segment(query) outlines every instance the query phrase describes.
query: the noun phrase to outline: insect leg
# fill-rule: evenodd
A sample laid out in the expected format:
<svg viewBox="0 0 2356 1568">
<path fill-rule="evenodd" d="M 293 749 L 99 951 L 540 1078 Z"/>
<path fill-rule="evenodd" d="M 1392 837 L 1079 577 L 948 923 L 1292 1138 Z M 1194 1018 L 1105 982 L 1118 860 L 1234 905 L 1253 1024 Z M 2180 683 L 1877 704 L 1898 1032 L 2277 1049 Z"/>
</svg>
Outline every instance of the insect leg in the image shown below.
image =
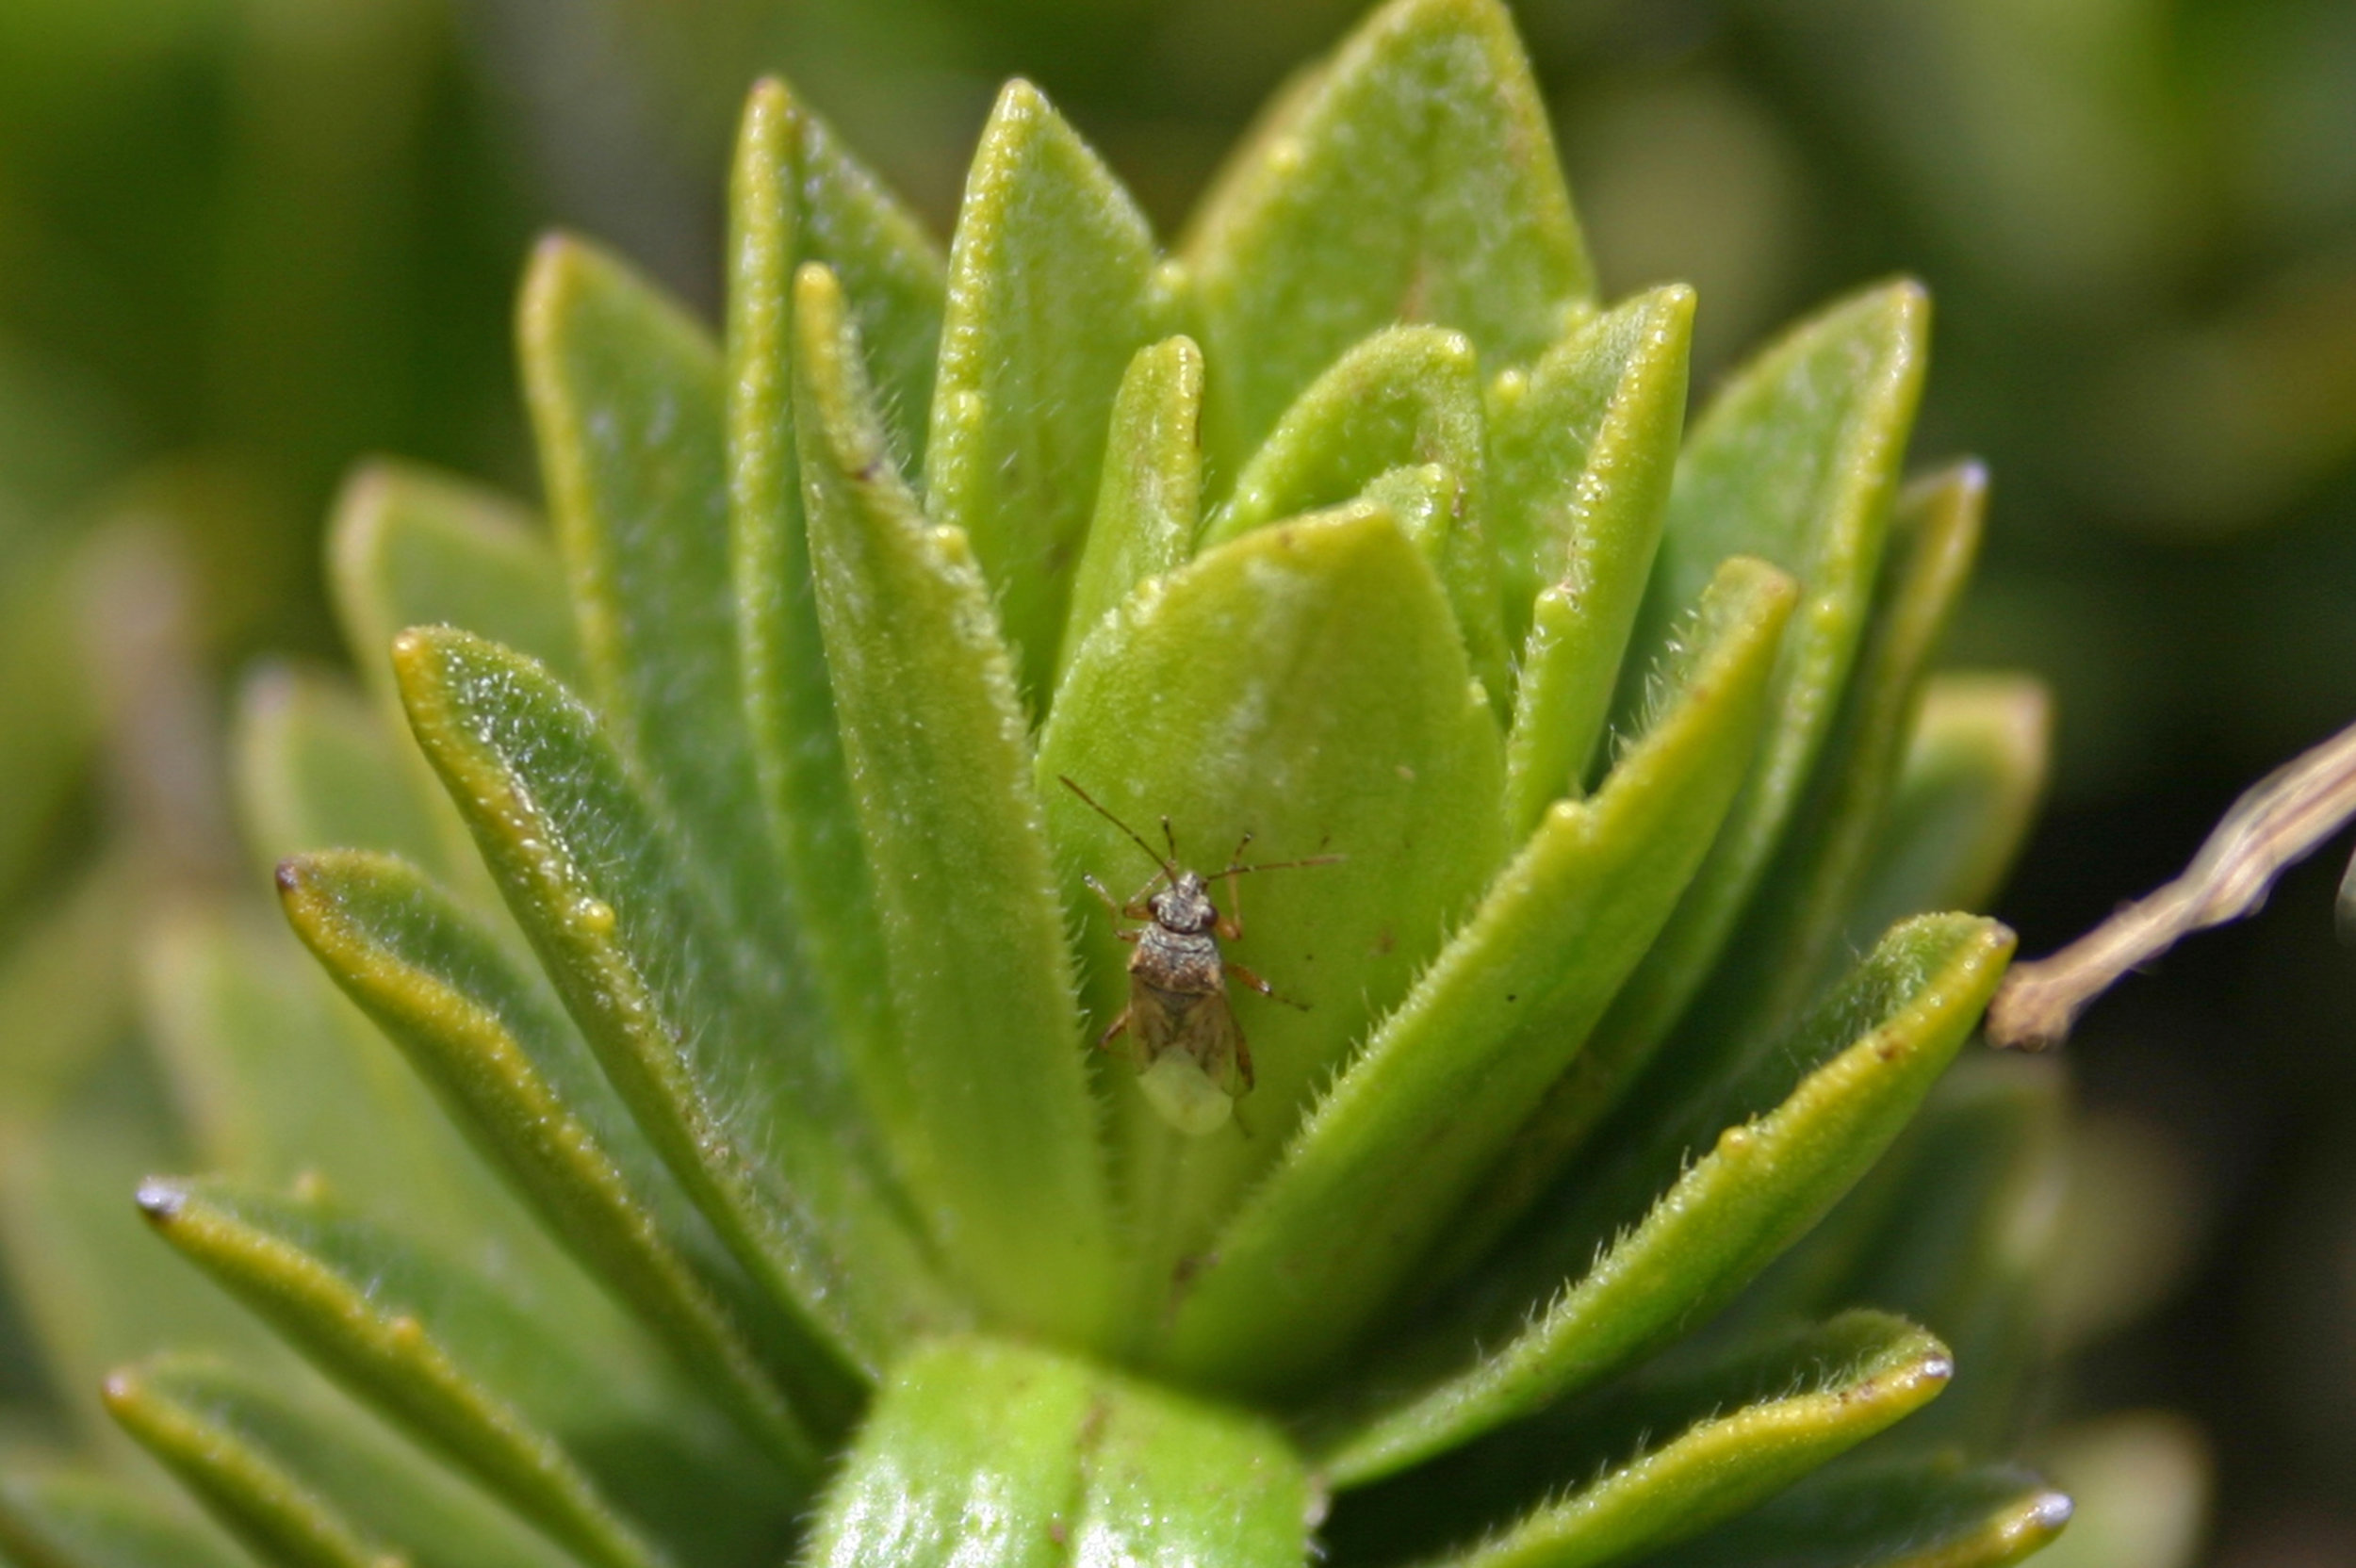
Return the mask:
<svg viewBox="0 0 2356 1568">
<path fill-rule="evenodd" d="M 1243 965 L 1230 961 L 1223 965 L 1225 976 L 1237 981 L 1266 997 L 1300 1010 L 1308 1011 L 1309 1004 L 1279 993 L 1269 982 Z"/>
<path fill-rule="evenodd" d="M 1115 1039 L 1130 1028 L 1132 1010 L 1125 1007 L 1112 1021 L 1098 1038 L 1096 1048 L 1100 1050 L 1110 1050 Z"/>
</svg>

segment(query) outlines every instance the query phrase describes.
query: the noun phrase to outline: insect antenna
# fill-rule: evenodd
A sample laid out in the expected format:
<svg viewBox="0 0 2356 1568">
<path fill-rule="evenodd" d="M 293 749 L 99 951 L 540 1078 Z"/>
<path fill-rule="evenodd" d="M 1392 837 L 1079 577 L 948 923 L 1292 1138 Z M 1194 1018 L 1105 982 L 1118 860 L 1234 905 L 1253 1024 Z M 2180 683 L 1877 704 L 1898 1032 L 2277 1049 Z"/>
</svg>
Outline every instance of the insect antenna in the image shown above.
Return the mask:
<svg viewBox="0 0 2356 1568">
<path fill-rule="evenodd" d="M 1212 880 L 1253 872 L 1322 866 L 1343 863 L 1349 858 L 1346 855 L 1332 854 L 1284 861 L 1245 864 L 1232 864 L 1211 876 Z"/>
<path fill-rule="evenodd" d="M 1179 874 L 1173 859 L 1154 851 L 1149 843 L 1127 824 L 1093 798 L 1069 776 L 1058 775 L 1058 779 L 1086 804 L 1119 828 L 1151 858 L 1172 883 L 1177 882 Z M 1163 818 L 1163 825 L 1167 834 L 1170 830 L 1169 819 Z"/>
</svg>

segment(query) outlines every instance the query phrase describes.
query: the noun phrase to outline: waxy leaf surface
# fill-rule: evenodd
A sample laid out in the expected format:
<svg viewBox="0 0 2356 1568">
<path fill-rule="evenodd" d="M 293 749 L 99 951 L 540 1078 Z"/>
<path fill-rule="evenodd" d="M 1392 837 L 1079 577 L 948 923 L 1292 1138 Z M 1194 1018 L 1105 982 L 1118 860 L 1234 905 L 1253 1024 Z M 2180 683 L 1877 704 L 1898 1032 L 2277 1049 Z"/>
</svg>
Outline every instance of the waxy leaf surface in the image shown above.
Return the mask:
<svg viewBox="0 0 2356 1568">
<path fill-rule="evenodd" d="M 396 1560 L 425 1568 L 567 1568 L 571 1556 L 352 1410 L 318 1398 L 291 1396 L 258 1380 L 208 1361 L 172 1358 L 112 1375 L 105 1387 L 106 1405 L 114 1418 L 263 1561 L 286 1568 L 383 1568 Z"/>
<path fill-rule="evenodd" d="M 1639 1144 L 1619 1166 L 1581 1179 L 1569 1214 L 1538 1216 L 1532 1239 L 1506 1259 L 1496 1285 L 1474 1293 L 1421 1340 L 1422 1353 L 1443 1359 L 1511 1332 L 1513 1338 L 1470 1366 L 1389 1401 L 1377 1414 L 1347 1420 L 1324 1446 L 1325 1467 L 1341 1485 L 1382 1477 L 1590 1384 L 1720 1305 L 1816 1221 L 1871 1166 L 1901 1130 L 1976 1021 L 2011 950 L 2012 934 L 1991 922 L 1946 915 L 1900 925 L 1811 1016 L 1757 1083 L 1731 1099 L 1732 1116 L 1705 1103 Z M 1550 1283 L 1595 1259 L 1566 1290 Z M 1535 1303 L 1548 1303 L 1515 1332 Z M 1781 1097 L 1775 1088 L 1804 1073 Z"/>
<path fill-rule="evenodd" d="M 1583 790 L 1654 559 L 1682 431 L 1693 294 L 1672 286 L 1637 298 L 1579 325 L 1526 371 L 1510 371 L 1493 383 L 1488 400 L 1490 531 L 1498 558 L 1505 637 L 1518 647 L 1514 714 L 1509 753 L 1509 819 L 1520 830 L 1534 825 L 1549 801 Z"/>
<path fill-rule="evenodd" d="M 1495 0 L 1394 0 L 1359 27 L 1214 187 L 1184 248 L 1211 381 L 1208 415 L 1215 466 L 1234 473 L 1303 387 L 1361 338 L 1399 321 L 1429 322 L 1464 332 L 1492 367 L 1533 358 L 1558 336 L 1592 289 L 1592 274 L 1556 159 L 1546 115 L 1506 9 Z"/>
<path fill-rule="evenodd" d="M 1052 690 L 1072 586 L 1095 506 L 1116 391 L 1134 352 L 1165 335 L 1169 315 L 1151 231 L 1132 199 L 1034 87 L 1018 79 L 1003 90 L 976 149 L 951 248 L 940 360 L 924 467 L 926 509 L 937 523 L 962 530 L 997 602 L 1003 634 L 1015 652 L 1023 691 L 1041 707 Z"/>
<path fill-rule="evenodd" d="M 1112 1221 L 1093 1104 L 1085 1076 L 1069 952 L 1029 762 L 1027 731 L 1008 654 L 997 632 L 988 587 L 961 531 L 929 524 L 890 466 L 836 281 L 823 268 L 808 267 L 797 279 L 797 408 L 817 601 L 861 836 L 874 874 L 896 1022 L 889 1055 L 859 1063 L 864 1088 L 934 1244 L 991 1310 L 1013 1321 L 1076 1337 L 1100 1332 L 1107 1307 Z"/>
<path fill-rule="evenodd" d="M 1490 1568 L 1570 1568 L 1638 1558 L 1750 1507 L 1921 1407 L 1946 1387 L 1954 1363 L 1938 1338 L 1899 1317 L 1860 1310 L 1804 1329 L 1782 1328 L 1731 1347 L 1721 1345 L 1676 1356 L 1603 1394 L 1503 1430 L 1382 1488 L 1353 1496 L 1336 1544 L 1346 1550 L 1353 1538 L 1383 1543 L 1390 1558 L 1486 1535 L 1441 1560 Z"/>
<path fill-rule="evenodd" d="M 1637 709 L 1655 662 L 1665 654 L 1677 615 L 1729 553 L 1754 554 L 1791 573 L 1802 586 L 1770 697 L 1774 716 L 1742 792 L 1680 906 L 1583 1052 L 1533 1116 L 1479 1204 L 1485 1210 L 1518 1214 L 1619 1099 L 1694 996 L 1755 889 L 1797 804 L 1841 698 L 1873 590 L 1888 513 L 1923 370 L 1928 307 L 1919 286 L 1900 283 L 1844 302 L 1796 328 L 1732 378 L 1697 426 L 1679 462 L 1655 569 L 1620 686 L 1623 708 Z"/>
<path fill-rule="evenodd" d="M 413 726 L 571 1015 L 640 1125 L 747 1271 L 853 1365 L 872 1371 L 936 1302 L 913 1238 L 874 1178 L 839 1065 L 813 1028 L 816 1008 L 772 950 L 735 934 L 720 913 L 726 905 L 610 744 L 597 716 L 528 660 L 457 631 L 416 629 L 396 643 L 396 661 Z"/>
<path fill-rule="evenodd" d="M 586 673 L 603 724 L 671 815 L 681 850 L 700 860 L 731 922 L 767 939 L 778 963 L 796 954 L 761 816 L 743 715 L 729 550 L 723 362 L 702 327 L 616 261 L 575 240 L 547 239 L 536 253 L 518 308 L 519 352 L 557 538 L 565 563 Z"/>
<path fill-rule="evenodd" d="M 1709 845 L 1758 733 L 1763 689 L 1794 594 L 1790 579 L 1759 563 L 1734 561 L 1705 596 L 1688 638 L 1692 650 L 1663 712 L 1591 801 L 1558 803 L 1396 1012 L 1385 1019 L 1214 1246 L 1178 1303 L 1173 1349 L 1192 1370 L 1236 1378 L 1256 1364 L 1301 1376 L 1347 1347 L 1353 1327 L 1387 1298 L 1424 1256 L 1518 1122 L 1525 1105 L 1561 1070 L 1650 941 Z"/>
<path fill-rule="evenodd" d="M 602 1336 L 575 1315 L 554 1323 L 370 1221 L 215 1183 L 192 1184 L 157 1180 L 141 1184 L 139 1206 L 165 1239 L 246 1303 L 352 1394 L 411 1429 L 589 1562 L 610 1568 L 649 1568 L 664 1556 L 625 1521 L 548 1426 L 647 1420 L 660 1395 L 608 1323 Z"/>
<path fill-rule="evenodd" d="M 1085 550 L 1076 573 L 1059 657 L 1066 670 L 1088 634 L 1143 580 L 1176 568 L 1193 553 L 1202 503 L 1203 464 L 1199 432 L 1204 372 L 1201 351 L 1189 338 L 1173 337 L 1138 351 L 1125 372 L 1111 416 L 1103 477 Z"/>
<path fill-rule="evenodd" d="M 1137 1087 L 1137 1074 L 1101 1056 L 1115 1107 L 1142 1301 L 1127 1317 L 1133 1333 L 1160 1322 L 1178 1261 L 1211 1239 L 1205 1228 L 1278 1153 L 1311 1096 L 1368 1024 L 1399 999 L 1503 858 L 1499 740 L 1432 566 L 1384 511 L 1361 506 L 1262 530 L 1212 551 L 1133 596 L 1081 649 L 1039 744 L 1039 780 L 1074 906 L 1085 914 L 1090 1014 L 1099 1032 L 1127 1006 L 1126 949 L 1079 874 L 1091 874 L 1121 898 L 1155 874 L 1155 861 L 1056 781 L 1066 776 L 1155 843 L 1166 817 L 1185 865 L 1216 874 L 1248 833 L 1247 864 L 1337 856 L 1336 860 L 1235 878 L 1244 933 L 1228 956 L 1260 972 L 1292 1006 L 1228 988 L 1258 1076 L 1227 1130 L 1196 1139 L 1164 1125 Z"/>
<path fill-rule="evenodd" d="M 1653 1568 L 2002 1568 L 2029 1557 L 2056 1538 L 2071 1517 L 2071 1500 L 2028 1471 L 2007 1466 L 1967 1468 L 1951 1457 L 1929 1460 L 1851 1462 L 1809 1478 L 1747 1514 L 1649 1560 Z"/>
<path fill-rule="evenodd" d="M 1901 918 L 1931 908 L 1984 908 L 1994 895 L 2030 830 L 2047 778 L 2053 720 L 2052 702 L 2041 681 L 2021 675 L 1936 675 L 1927 683 L 1879 841 L 1843 926 L 1848 945 Z"/>
<path fill-rule="evenodd" d="M 899 1568 L 1048 1568 L 1069 1563 L 1220 1564 L 1224 1568 L 1297 1568 L 1308 1556 L 1309 1485 L 1295 1455 L 1276 1429 L 1233 1412 L 1205 1406 L 1091 1366 L 1005 1344 L 948 1340 L 910 1356 L 894 1374 L 830 1491 L 806 1561 L 842 1568 L 888 1560 Z"/>
<path fill-rule="evenodd" d="M 298 858 L 281 873 L 280 887 L 290 923 L 336 980 L 405 1054 L 453 1117 L 570 1250 L 676 1351 L 771 1453 L 791 1470 L 807 1462 L 810 1435 L 765 1374 L 746 1337 L 757 1323 L 770 1345 L 797 1345 L 793 1327 L 767 1312 L 633 1119 L 546 986 L 512 961 L 484 928 L 414 869 L 389 858 L 347 852 Z M 805 1374 L 826 1358 L 802 1344 L 785 1364 Z"/>
</svg>

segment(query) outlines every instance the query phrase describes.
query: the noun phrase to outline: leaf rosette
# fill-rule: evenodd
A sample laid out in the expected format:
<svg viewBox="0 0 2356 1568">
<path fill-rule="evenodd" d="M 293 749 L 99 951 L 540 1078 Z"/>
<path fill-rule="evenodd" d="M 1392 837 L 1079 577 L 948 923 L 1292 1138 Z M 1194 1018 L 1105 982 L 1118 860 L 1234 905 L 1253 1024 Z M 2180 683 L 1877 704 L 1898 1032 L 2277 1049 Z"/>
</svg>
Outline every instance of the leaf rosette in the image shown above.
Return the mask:
<svg viewBox="0 0 2356 1568">
<path fill-rule="evenodd" d="M 1955 1379 L 1955 1344 L 2021 1364 L 1983 1239 L 2041 1146 L 1973 1165 L 1941 1130 L 2041 1126 L 2053 1085 L 1939 1086 L 2010 956 L 2010 933 L 1968 914 L 2017 841 L 2041 755 L 2033 689 L 1925 673 L 1976 543 L 1984 480 L 1970 464 L 1901 483 L 1928 331 L 1922 291 L 1901 281 L 1838 302 L 1755 356 L 1685 431 L 1692 290 L 1600 302 L 1533 82 L 1495 0 L 1394 0 L 1283 98 L 1169 253 L 1114 177 L 1034 88 L 1009 85 L 988 121 L 946 254 L 783 85 L 753 91 L 732 174 L 728 322 L 718 339 L 617 260 L 569 237 L 542 245 L 522 292 L 520 347 L 552 528 L 455 482 L 379 466 L 346 494 L 331 564 L 370 694 L 286 676 L 248 704 L 240 754 L 249 814 L 296 932 L 379 1040 L 262 942 L 203 938 L 221 1007 L 188 1023 L 188 1072 L 237 1089 L 270 1150 L 208 1144 L 225 1176 L 143 1187 L 149 1222 L 324 1377 L 179 1356 L 116 1376 L 109 1408 L 252 1554 L 273 1562 L 867 1563 L 1121 1561 L 1366 1562 L 2006 1562 L 2052 1537 L 2067 1506 L 1997 1458 L 2011 1409 L 2000 1390 L 1919 1441 L 1873 1440 Z M 1143 1037 L 1133 956 L 1147 900 L 1192 870 L 1219 906 L 1225 980 Z M 57 1481 L 0 1497 L 0 1547 L 41 1565 L 141 1562 L 129 1502 Z M 311 1123 L 239 1036 L 273 985 L 309 1008 L 352 1123 Z M 1984 1221 L 1893 1272 L 1888 1232 L 1936 1189 Z M 387 1039 L 425 1086 L 381 1079 Z"/>
</svg>

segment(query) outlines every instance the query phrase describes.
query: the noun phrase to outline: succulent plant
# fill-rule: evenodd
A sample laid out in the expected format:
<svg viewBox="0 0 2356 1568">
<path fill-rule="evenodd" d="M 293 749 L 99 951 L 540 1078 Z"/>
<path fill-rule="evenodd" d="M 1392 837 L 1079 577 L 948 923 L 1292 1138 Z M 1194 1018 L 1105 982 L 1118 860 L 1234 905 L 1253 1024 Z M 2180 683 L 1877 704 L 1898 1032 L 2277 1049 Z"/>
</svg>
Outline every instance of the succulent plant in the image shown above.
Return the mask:
<svg viewBox="0 0 2356 1568">
<path fill-rule="evenodd" d="M 352 482 L 332 531 L 332 582 L 366 683 L 274 671 L 248 689 L 235 749 L 246 825 L 317 967 L 234 908 L 183 913 L 149 964 L 161 1054 L 205 1176 L 140 1185 L 148 1224 L 231 1298 L 110 1258 L 88 1321 L 49 1306 L 49 1341 L 195 1346 L 110 1374 L 106 1407 L 227 1534 L 90 1474 L 21 1468 L 0 1492 L 0 1551 L 27 1568 L 259 1560 L 279 1565 L 1196 1562 L 1988 1564 L 2027 1555 L 2068 1518 L 2060 1494 L 2009 1463 L 2037 1365 L 2026 1298 L 2059 1102 L 2049 1070 L 1982 1063 L 1946 1077 L 2011 952 L 1981 903 L 2023 830 L 2043 753 L 2034 684 L 1925 673 L 1976 542 L 1985 481 L 1969 463 L 1900 482 L 1928 330 L 1922 291 L 1902 281 L 1839 302 L 1756 356 L 1684 433 L 1690 289 L 1599 303 L 1533 83 L 1496 0 L 1394 0 L 1279 100 L 1169 257 L 1117 182 L 1032 87 L 1009 85 L 986 125 L 947 256 L 782 84 L 753 90 L 732 180 L 728 316 L 721 341 L 613 257 L 559 237 L 531 263 L 519 335 L 552 530 L 472 485 L 384 465 Z M 69 1250 L 89 1199 L 19 1190 L 11 1204 Z"/>
</svg>

